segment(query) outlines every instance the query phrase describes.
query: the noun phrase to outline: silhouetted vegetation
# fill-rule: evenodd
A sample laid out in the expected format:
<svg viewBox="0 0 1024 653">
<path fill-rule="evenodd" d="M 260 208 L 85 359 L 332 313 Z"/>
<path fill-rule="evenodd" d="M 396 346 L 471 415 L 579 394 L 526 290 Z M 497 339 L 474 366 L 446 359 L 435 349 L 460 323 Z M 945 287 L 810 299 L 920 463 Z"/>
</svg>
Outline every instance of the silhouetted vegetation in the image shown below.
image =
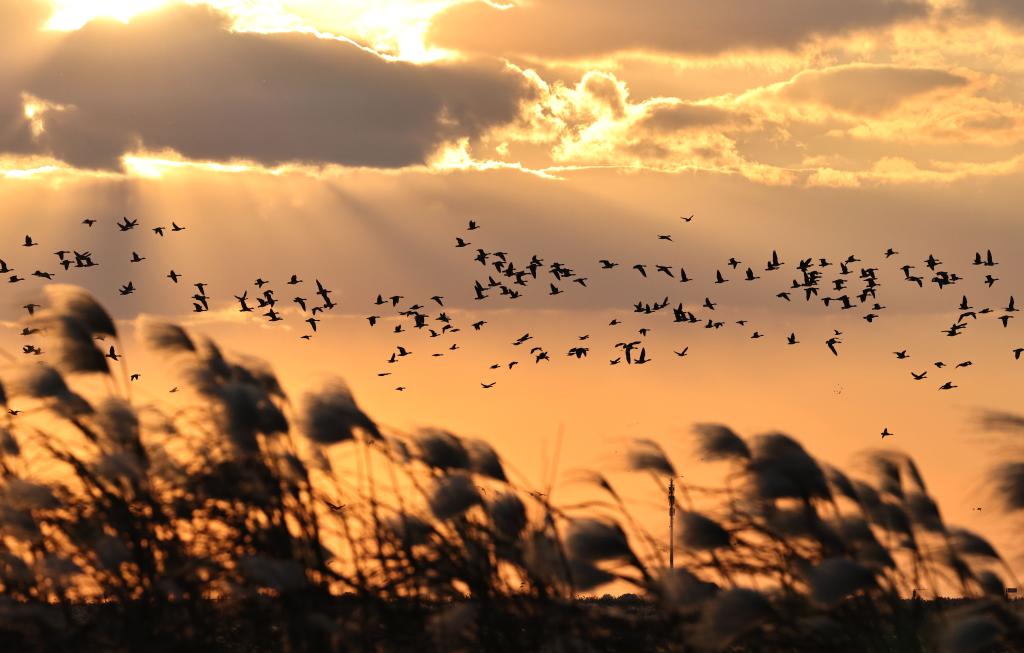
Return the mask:
<svg viewBox="0 0 1024 653">
<path fill-rule="evenodd" d="M 0 650 L 178 650 L 187 645 L 235 650 L 746 651 L 1018 651 L 1024 639 L 1024 615 L 1002 596 L 1012 573 L 997 551 L 978 534 L 946 524 L 915 462 L 890 450 L 866 455 L 872 473 L 860 479 L 816 460 L 794 439 L 778 432 L 745 439 L 722 425 L 697 425 L 693 436 L 703 458 L 721 461 L 726 470 L 722 487 L 701 487 L 675 480 L 680 493 L 675 566 L 669 569 L 663 543 L 645 530 L 607 477 L 592 473 L 593 500 L 567 506 L 552 500 L 550 488 L 530 488 L 515 479 L 489 444 L 437 429 L 405 434 L 377 425 L 339 381 L 292 402 L 268 367 L 254 360 L 233 358 L 178 326 L 153 322 L 140 325 L 145 340 L 178 370 L 180 398 L 163 406 L 131 400 L 124 358 L 112 368 L 95 340 L 101 335 L 120 351 L 115 324 L 100 305 L 79 289 L 57 287 L 35 320 L 49 337 L 47 362 L 13 366 L 4 373 L 0 401 L 16 400 L 23 414 L 8 418 L 0 433 Z M 628 465 L 665 491 L 677 468 L 657 443 L 642 439 L 628 450 Z M 1005 462 L 993 479 L 1010 509 L 1024 510 L 1024 462 Z M 87 374 L 105 379 L 105 397 L 85 397 L 72 382 Z M 905 600 L 920 587 L 968 598 L 959 602 Z M 612 581 L 630 588 L 633 598 L 593 600 Z M 1000 427 L 1021 428 L 1019 418 L 993 416 Z"/>
</svg>

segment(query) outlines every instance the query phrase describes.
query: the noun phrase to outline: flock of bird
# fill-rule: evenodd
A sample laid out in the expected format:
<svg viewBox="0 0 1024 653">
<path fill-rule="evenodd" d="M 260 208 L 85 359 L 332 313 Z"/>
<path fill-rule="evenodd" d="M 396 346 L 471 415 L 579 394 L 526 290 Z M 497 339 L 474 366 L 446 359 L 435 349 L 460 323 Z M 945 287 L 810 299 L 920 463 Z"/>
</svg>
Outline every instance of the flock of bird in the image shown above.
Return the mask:
<svg viewBox="0 0 1024 653">
<path fill-rule="evenodd" d="M 309 341 L 317 330 L 321 319 L 316 316 L 337 306 L 330 296 L 334 292 L 323 285 L 319 279 L 314 279 L 315 289 L 313 297 L 303 297 L 298 290 L 305 282 L 296 275 L 291 275 L 284 285 L 295 291 L 290 302 L 298 306 L 308 330 L 301 338 Z M 283 322 L 282 311 L 277 307 L 279 300 L 268 282 L 258 277 L 254 283 L 257 293 L 250 300 L 248 288 L 234 296 L 241 312 L 256 312 L 268 322 Z M 91 251 L 59 249 L 53 253 L 59 266 L 66 272 L 97 267 L 100 263 Z M 191 295 L 191 311 L 197 313 L 210 312 L 212 297 L 207 294 L 208 282 L 194 282 L 195 293 Z M 0 274 L 7 275 L 8 285 L 27 280 L 4 260 L 0 258 Z M 150 229 L 157 238 L 186 231 L 186 227 L 172 221 L 169 227 L 161 225 Z M 125 216 L 114 222 L 118 232 L 129 232 L 139 228 L 139 221 Z M 42 356 L 45 352 L 39 344 L 30 343 L 22 345 L 21 350 L 24 355 Z M 124 297 L 136 294 L 137 288 L 133 280 L 128 280 L 117 289 L 119 295 Z M 28 276 L 54 281 L 58 273 L 37 269 Z M 23 327 L 19 335 L 29 338 L 41 333 L 44 329 L 29 325 Z M 143 264 L 148 258 L 132 250 L 128 264 Z M 184 276 L 172 268 L 165 277 L 176 286 Z M 27 248 L 37 247 L 41 244 L 30 235 L 26 235 L 21 246 Z M 41 305 L 33 301 L 22 306 L 30 318 Z M 81 223 L 88 229 L 94 228 L 99 222 L 96 218 L 84 218 Z M 111 345 L 105 356 L 114 361 L 120 360 L 120 355 Z M 134 372 L 130 377 L 134 382 L 142 376 Z M 11 409 L 11 415 L 19 413 Z"/>
<path fill-rule="evenodd" d="M 819 302 L 823 309 L 840 312 L 853 311 L 869 324 L 874 324 L 887 308 L 877 298 L 882 284 L 878 267 L 864 265 L 855 254 L 833 261 L 821 257 L 799 259 L 792 267 L 794 274 L 773 298 L 784 305 L 801 298 L 806 302 Z M 474 247 L 472 240 L 480 225 L 471 219 L 464 233 L 455 237 L 454 248 L 474 253 L 471 259 L 487 270 L 472 282 L 473 299 L 478 302 L 521 299 L 533 287 L 552 297 L 563 295 L 572 287 L 588 288 L 592 280 L 559 260 L 548 263 L 535 254 L 517 261 L 506 251 Z M 633 313 L 643 316 L 671 313 L 671 322 L 716 331 L 727 326 L 728 320 L 719 317 L 719 303 L 707 296 L 690 306 L 671 302 L 667 295 L 659 301 L 637 300 L 632 306 Z M 399 317 L 409 318 L 411 328 L 426 329 L 432 339 L 460 331 L 445 311 L 430 319 L 419 302 L 401 308 L 403 296 L 378 294 L 375 305 L 393 308 Z M 715 285 L 758 282 L 764 276 L 785 274 L 786 263 L 774 249 L 760 269 L 731 257 L 708 279 Z M 947 268 L 941 260 L 930 254 L 919 266 L 907 262 L 899 266 L 904 282 L 922 290 L 929 283 L 939 289 L 967 284 L 965 277 Z M 1011 294 L 1003 308 L 974 307 L 964 293 L 955 308 L 956 319 L 942 333 L 949 337 L 961 336 L 971 324 L 990 316 L 1006 329 L 1018 310 Z M 621 267 L 637 274 L 640 281 L 661 275 L 682 285 L 695 281 L 683 266 L 642 263 L 627 265 L 608 259 L 597 260 L 602 275 Z M 653 361 L 645 341 L 653 327 L 643 326 L 634 335 L 617 339 L 609 365 L 643 365 Z M 529 332 L 511 342 L 512 347 L 530 347 L 529 353 L 508 362 L 490 364 L 490 370 L 513 369 L 524 357 L 536 364 L 552 361 L 550 350 L 539 345 Z M 999 264 L 991 251 L 976 252 L 972 264 L 985 270 L 983 284 L 989 289 L 1000 280 L 990 272 Z M 908 370 L 912 381 L 927 380 L 930 368 L 958 370 L 974 365 L 971 360 L 949 363 L 939 360 L 922 370 Z M 575 359 L 585 358 L 591 353 L 590 334 L 583 334 L 565 350 L 565 356 Z M 821 342 L 833 356 L 840 356 L 844 332 L 833 328 Z M 385 361 L 392 365 L 413 352 L 401 345 Z M 787 347 L 802 343 L 794 331 L 784 335 Z M 951 378 L 936 386 L 942 392 L 959 387 Z M 383 316 L 376 313 L 367 317 L 370 327 L 376 326 Z M 686 357 L 689 352 L 689 345 L 673 351 L 674 357 Z M 493 388 L 498 382 L 492 378 L 479 382 L 483 389 Z M 1024 355 L 1024 346 L 1009 350 L 1017 361 Z M 893 351 L 896 360 L 912 358 L 906 350 Z M 882 254 L 886 261 L 900 254 L 890 247 Z M 748 337 L 755 340 L 767 337 L 761 330 L 753 330 Z M 656 234 L 659 241 L 674 242 L 672 234 Z M 617 317 L 610 320 L 608 327 L 620 327 L 624 322 Z M 399 334 L 407 330 L 401 322 L 392 329 Z M 471 326 L 478 331 L 486 322 L 477 320 Z M 741 318 L 734 323 L 743 328 L 749 321 Z M 880 435 L 884 438 L 893 435 L 886 427 Z M 430 299 L 442 306 L 442 298 L 436 295 Z M 693 216 L 680 218 L 685 223 L 692 222 Z M 390 376 L 390 371 L 380 371 L 378 376 Z M 404 392 L 405 385 L 394 388 Z"/>
<path fill-rule="evenodd" d="M 820 257 L 800 259 L 792 264 L 792 275 L 774 298 L 785 305 L 800 299 L 821 304 L 827 311 L 855 311 L 871 325 L 888 309 L 877 298 L 881 284 L 878 267 L 864 265 L 855 254 L 832 261 Z M 470 240 L 481 227 L 474 219 L 469 221 L 464 234 L 455 237 L 455 248 L 474 252 L 472 259 L 486 270 L 471 285 L 474 302 L 515 301 L 537 286 L 550 297 L 562 296 L 570 287 L 589 288 L 590 279 L 563 262 L 546 262 L 536 254 L 517 261 L 506 251 L 474 247 Z M 438 294 L 417 302 L 404 302 L 405 296 L 381 292 L 372 302 L 374 312 L 365 317 L 369 326 L 378 328 L 388 311 L 399 319 L 390 330 L 396 335 L 418 330 L 431 338 L 452 338 L 463 330 L 445 306 L 445 298 Z M 688 306 L 665 297 L 659 301 L 636 300 L 631 311 L 641 316 L 671 315 L 671 323 L 717 331 L 729 323 L 717 310 L 720 304 L 708 296 Z M 300 291 L 305 282 L 294 274 L 283 283 L 309 330 L 299 337 L 308 340 L 318 331 L 319 315 L 336 307 L 329 290 L 316 278 L 314 294 L 305 296 Z M 761 268 L 731 257 L 707 279 L 715 286 L 731 283 L 753 283 L 770 276 L 785 276 L 786 263 L 774 249 Z M 965 291 L 955 309 L 956 319 L 942 332 L 949 337 L 961 336 L 973 323 L 990 317 L 1006 328 L 1019 310 L 1011 294 L 1004 307 L 973 306 Z M 907 263 L 898 266 L 904 282 L 922 289 L 929 283 L 939 289 L 967 284 L 966 277 L 952 270 L 932 254 L 919 265 Z M 274 288 L 264 278 L 256 278 L 253 288 L 234 296 L 239 312 L 256 314 L 271 323 L 285 320 Z M 599 274 L 609 274 L 619 268 L 636 273 L 638 281 L 663 277 L 685 285 L 695 280 L 683 266 L 643 263 L 627 264 L 605 258 L 597 260 Z M 608 364 L 642 365 L 652 362 L 645 339 L 653 327 L 643 326 L 636 335 L 618 338 Z M 551 361 L 552 353 L 527 332 L 510 343 L 526 352 L 521 357 L 538 364 Z M 53 252 L 65 272 L 99 265 L 90 251 L 60 250 Z M 990 250 L 975 253 L 972 264 L 984 272 L 983 284 L 990 289 L 1001 280 L 992 274 L 999 263 Z M 948 365 L 941 360 L 922 370 L 909 370 L 913 381 L 925 381 L 931 369 L 960 369 L 974 365 L 969 359 Z M 211 310 L 206 282 L 195 282 L 191 310 L 200 313 Z M 576 360 L 591 355 L 590 334 L 583 334 L 563 354 Z M 840 356 L 844 333 L 833 328 L 822 343 L 835 356 Z M 384 360 L 389 365 L 397 364 L 414 352 L 404 343 L 396 346 Z M 186 228 L 172 221 L 170 227 L 158 226 L 150 228 L 157 237 L 184 232 Z M 0 258 L 0 274 L 8 275 L 9 284 L 26 280 Z M 125 217 L 115 223 L 118 231 L 127 232 L 139 228 L 139 220 Z M 456 341 L 429 355 L 438 358 L 461 347 Z M 119 295 L 128 296 L 137 290 L 131 279 L 119 287 Z M 515 368 L 519 359 L 490 365 L 490 370 Z M 55 273 L 36 269 L 30 276 L 53 281 Z M 785 335 L 786 347 L 802 343 L 794 331 Z M 143 264 L 148 258 L 132 250 L 129 264 Z M 22 347 L 25 354 L 42 355 L 40 347 L 31 343 Z M 953 380 L 944 380 L 937 388 L 945 392 L 959 387 Z M 177 285 L 183 276 L 172 268 L 165 278 Z M 494 388 L 498 381 L 490 378 L 479 383 L 484 390 Z M 22 247 L 38 247 L 39 243 L 26 234 Z M 474 332 L 488 324 L 484 319 L 469 323 Z M 656 240 L 673 243 L 673 234 L 659 233 Z M 882 254 L 886 261 L 900 254 L 891 247 Z M 677 358 L 688 356 L 689 346 L 672 351 Z M 1024 346 L 1009 350 L 1015 359 L 1021 360 Z M 768 337 L 756 328 L 748 337 L 755 340 Z M 893 352 L 899 360 L 911 358 L 906 349 Z M 89 217 L 81 222 L 91 229 L 98 221 Z M 607 325 L 612 329 L 624 323 L 615 317 Z M 30 336 L 39 331 L 26 326 L 21 335 Z M 377 373 L 382 378 L 393 372 L 389 367 Z M 739 327 L 746 327 L 748 320 L 733 320 Z M 38 304 L 28 304 L 24 308 L 31 314 Z M 683 225 L 693 221 L 693 215 L 681 218 Z M 407 386 L 397 385 L 394 390 L 405 391 Z M 893 435 L 884 429 L 882 438 Z M 116 360 L 113 348 L 107 354 Z"/>
</svg>

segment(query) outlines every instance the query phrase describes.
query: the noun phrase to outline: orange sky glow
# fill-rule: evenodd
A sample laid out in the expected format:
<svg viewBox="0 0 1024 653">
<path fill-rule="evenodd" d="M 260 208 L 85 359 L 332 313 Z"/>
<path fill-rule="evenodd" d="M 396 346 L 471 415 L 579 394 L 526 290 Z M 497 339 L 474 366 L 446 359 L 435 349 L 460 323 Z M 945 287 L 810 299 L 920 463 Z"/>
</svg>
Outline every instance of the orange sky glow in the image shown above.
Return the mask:
<svg viewBox="0 0 1024 653">
<path fill-rule="evenodd" d="M 619 454 L 630 436 L 658 439 L 689 481 L 711 483 L 722 471 L 694 456 L 688 429 L 697 422 L 724 422 L 747 436 L 776 430 L 792 434 L 823 460 L 856 467 L 859 452 L 885 445 L 914 455 L 950 521 L 984 533 L 1012 554 L 1023 555 L 1018 533 L 986 492 L 986 473 L 1007 444 L 977 425 L 984 410 L 1023 412 L 1024 362 L 1011 353 L 1024 345 L 1024 317 L 998 322 L 1011 294 L 1024 302 L 1020 190 L 1024 175 L 1024 11 L 1016 0 L 765 0 L 747 12 L 737 2 L 538 0 L 504 3 L 463 0 L 222 0 L 196 1 L 0 0 L 0 175 L 0 257 L 22 273 L 55 267 L 54 249 L 90 249 L 102 263 L 97 269 L 57 276 L 93 291 L 132 336 L 139 315 L 162 315 L 218 340 L 229 351 L 257 353 L 276 369 L 294 398 L 330 374 L 344 377 L 368 414 L 397 430 L 432 425 L 488 439 L 537 487 L 545 485 L 557 439 L 563 437 L 559 477 L 568 483 L 574 469 L 600 469 L 623 480 L 629 497 L 652 515 L 660 497 L 626 471 Z M 802 298 L 782 301 L 800 259 L 840 261 L 852 254 L 879 271 L 881 317 L 867 324 L 863 310 L 840 311 Z M 539 283 L 519 300 L 474 301 L 473 282 L 488 273 L 472 258 L 477 247 L 568 264 L 589 282 L 553 297 Z M 298 310 L 273 326 L 237 312 L 234 297 L 260 277 L 282 285 L 291 274 L 330 285 L 339 305 L 309 341 Z M 379 292 L 427 305 L 436 293 L 463 332 L 434 339 L 420 332 L 392 334 L 399 318 L 372 303 Z M 21 309 L 48 282 L 37 278 L 0 289 L 0 346 L 20 356 Z M 631 306 L 667 298 L 697 311 L 705 297 L 716 298 L 722 329 L 674 325 L 669 314 L 637 316 Z M 164 401 L 175 371 L 136 347 L 140 401 Z M 607 364 L 642 326 L 652 363 L 643 367 Z M 958 338 L 945 337 L 962 297 L 992 310 Z M 931 253 L 964 278 L 951 288 L 931 285 L 924 262 Z M 190 283 L 208 283 L 212 311 L 192 314 Z M 528 331 L 553 359 L 541 365 L 513 341 Z M 685 285 L 654 272 L 656 263 L 685 268 L 694 281 Z M 113 222 L 124 215 L 140 218 L 143 233 L 117 234 Z M 971 266 L 974 254 L 990 248 L 1000 263 L 992 270 Z M 174 220 L 188 230 L 160 240 L 149 229 Z M 581 361 L 565 355 L 585 334 L 591 352 Z M 823 344 L 836 328 L 845 333 L 838 358 Z M 398 344 L 417 354 L 396 365 L 385 361 Z M 925 276 L 923 289 L 904 281 L 903 263 Z M 788 265 L 780 272 L 762 272 L 774 249 Z M 763 278 L 749 285 L 741 279 L 748 264 Z M 116 290 L 131 279 L 139 291 L 128 298 Z M 179 287 L 164 278 L 170 268 L 185 275 Z M 637 262 L 652 268 L 645 280 L 629 267 Z M 101 220 L 92 231 L 79 224 L 87 215 Z M 714 285 L 715 270 L 725 271 L 731 283 Z M 43 246 L 23 250 L 25 233 Z M 600 258 L 622 263 L 602 271 Z M 133 249 L 148 260 L 130 264 Z M 473 242 L 455 249 L 456 235 Z"/>
</svg>

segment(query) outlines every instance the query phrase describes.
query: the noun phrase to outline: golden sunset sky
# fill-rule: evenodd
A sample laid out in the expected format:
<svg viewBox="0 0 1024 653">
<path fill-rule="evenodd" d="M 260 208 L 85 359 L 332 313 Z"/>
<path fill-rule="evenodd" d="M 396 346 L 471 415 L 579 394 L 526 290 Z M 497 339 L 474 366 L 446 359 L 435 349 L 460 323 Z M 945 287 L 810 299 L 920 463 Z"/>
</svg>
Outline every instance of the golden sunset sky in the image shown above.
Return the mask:
<svg viewBox="0 0 1024 653">
<path fill-rule="evenodd" d="M 975 424 L 980 410 L 1023 411 L 1024 365 L 1011 351 L 1024 345 L 1024 316 L 998 323 L 1010 294 L 1024 304 L 1022 185 L 1024 181 L 1024 4 L 1016 0 L 538 0 L 506 3 L 458 0 L 208 0 L 0 0 L 0 256 L 21 273 L 57 269 L 55 249 L 92 250 L 101 266 L 54 277 L 92 290 L 130 331 L 139 314 L 163 315 L 272 363 L 296 396 L 324 374 L 342 375 L 369 414 L 395 428 L 435 425 L 491 440 L 515 467 L 540 486 L 560 429 L 565 435 L 560 468 L 622 469 L 623 442 L 633 436 L 659 439 L 688 479 L 709 480 L 717 473 L 692 456 L 688 430 L 694 422 L 725 422 L 742 434 L 788 431 L 826 461 L 854 465 L 857 451 L 885 445 L 916 457 L 949 518 L 1021 553 L 984 484 L 1002 445 Z M 839 261 L 852 254 L 879 270 L 880 319 L 865 323 L 866 306 L 849 312 L 774 296 L 788 287 L 800 258 L 829 258 L 821 293 L 828 293 Z M 289 275 L 325 281 L 339 304 L 311 341 L 296 310 L 274 325 L 238 313 L 233 298 L 259 277 L 273 281 L 283 297 Z M 565 281 L 563 295 L 548 296 L 546 274 L 518 300 L 473 301 L 473 281 L 488 273 L 472 260 L 476 248 L 506 251 L 522 265 L 534 254 L 565 264 L 589 279 L 587 289 Z M 372 303 L 378 292 L 425 305 L 438 293 L 463 332 L 432 341 L 422 333 L 391 334 L 397 318 Z M 727 325 L 718 330 L 672 324 L 671 315 L 635 316 L 631 305 L 665 298 L 695 311 L 707 295 Z M 0 289 L 5 348 L 18 353 L 21 309 L 47 282 L 33 278 Z M 646 325 L 649 366 L 609 366 L 616 344 Z M 172 374 L 140 351 L 131 360 L 144 373 L 140 396 L 163 400 Z M 964 294 L 975 308 L 993 308 L 955 339 L 945 336 Z M 940 291 L 923 263 L 930 253 L 964 279 Z M 196 281 L 207 282 L 213 310 L 197 316 L 188 298 Z M 540 365 L 512 341 L 526 331 L 552 355 Z M 684 285 L 652 271 L 656 263 L 685 268 L 694 281 Z M 592 351 L 583 361 L 564 355 L 586 333 Z M 188 230 L 159 239 L 149 229 L 175 220 Z M 992 248 L 998 267 L 972 267 L 974 252 Z M 141 229 L 119 234 L 113 222 L 124 215 L 140 219 Z M 395 366 L 384 361 L 400 343 L 415 353 Z M 926 278 L 923 290 L 903 280 L 904 263 Z M 834 328 L 844 332 L 838 358 L 824 346 Z M 774 248 L 787 265 L 779 272 L 762 271 Z M 741 277 L 748 264 L 763 278 L 748 285 Z M 137 294 L 122 298 L 116 289 L 131 279 Z M 629 267 L 637 262 L 651 266 L 647 281 Z M 185 275 L 177 287 L 164 277 L 171 268 Z M 720 287 L 711 283 L 718 268 L 731 279 Z M 612 271 L 598 269 L 602 257 L 622 264 Z M 630 495 L 653 503 L 646 484 Z M 488 367 L 518 359 L 513 371 Z M 26 233 L 42 246 L 21 248 Z M 364 318 L 385 315 L 373 330 Z M 133 249 L 148 260 L 129 264 Z M 456 250 L 456 235 L 473 243 Z"/>
</svg>

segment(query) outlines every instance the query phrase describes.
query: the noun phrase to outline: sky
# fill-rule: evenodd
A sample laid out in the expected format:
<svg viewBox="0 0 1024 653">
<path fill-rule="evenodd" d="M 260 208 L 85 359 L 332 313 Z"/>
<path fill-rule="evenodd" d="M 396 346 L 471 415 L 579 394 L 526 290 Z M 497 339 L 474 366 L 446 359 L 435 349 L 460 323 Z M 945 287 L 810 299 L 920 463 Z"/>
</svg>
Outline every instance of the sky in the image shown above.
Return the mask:
<svg viewBox="0 0 1024 653">
<path fill-rule="evenodd" d="M 745 435 L 784 430 L 830 463 L 856 465 L 858 451 L 882 446 L 902 449 L 917 458 L 949 518 L 1021 553 L 985 486 L 987 468 L 1000 457 L 1000 443 L 976 426 L 982 410 L 1019 410 L 1024 364 L 1010 353 L 1024 344 L 1021 317 L 1003 328 L 995 318 L 1014 292 L 1024 301 L 1020 189 L 1024 176 L 1024 5 L 1014 0 L 680 0 L 484 2 L 465 1 L 169 0 L 0 0 L 0 257 L 22 270 L 55 268 L 54 249 L 90 249 L 102 265 L 56 278 L 84 285 L 108 305 L 129 334 L 140 314 L 159 314 L 270 362 L 297 396 L 326 374 L 344 377 L 367 412 L 396 429 L 432 424 L 491 440 L 528 479 L 542 486 L 562 437 L 561 469 L 592 467 L 618 474 L 627 437 L 661 440 L 688 479 L 711 480 L 717 471 L 693 456 L 688 431 L 695 422 L 725 422 Z M 788 287 L 799 259 L 825 257 L 835 264 L 852 254 L 880 271 L 880 319 L 775 295 Z M 589 281 L 552 298 L 538 282 L 518 300 L 474 301 L 473 282 L 486 274 L 473 257 L 476 248 L 506 251 L 522 265 L 534 254 L 570 266 Z M 296 309 L 274 325 L 237 313 L 234 298 L 260 277 L 282 284 L 292 274 L 330 286 L 339 305 L 310 341 Z M 391 334 L 396 318 L 372 303 L 378 292 L 426 305 L 438 293 L 464 332 L 432 341 L 421 333 Z M 670 315 L 634 316 L 631 305 L 667 297 L 693 310 L 713 296 L 722 330 L 673 325 Z M 46 282 L 33 279 L 0 291 L 5 329 L 0 341 L 16 348 L 20 309 Z M 946 289 L 905 283 L 900 266 L 911 263 L 920 274 L 930 253 L 965 279 Z M 643 327 L 649 366 L 608 365 L 616 344 Z M 961 295 L 995 310 L 956 339 L 941 334 L 956 318 Z M 163 397 L 161 364 L 139 351 L 132 360 L 147 372 L 140 396 Z M 528 331 L 554 360 L 540 364 L 511 342 Z M 208 283 L 212 311 L 194 315 L 189 297 L 196 280 Z M 695 281 L 684 286 L 653 271 L 655 263 L 684 268 Z M 1000 265 L 984 269 L 970 265 L 975 253 L 991 248 Z M 174 220 L 188 229 L 159 239 L 149 228 Z M 120 234 L 113 222 L 127 214 L 145 228 Z M 399 343 L 415 353 L 397 365 L 384 362 Z M 838 357 L 823 344 L 835 328 L 844 331 Z M 585 360 L 569 359 L 564 352 L 585 341 L 592 349 Z M 781 272 L 762 272 L 774 249 L 787 265 Z M 648 487 L 635 484 L 637 501 L 655 502 Z M 116 289 L 131 279 L 138 292 L 123 298 Z M 171 268 L 185 275 L 179 287 L 163 277 Z M 629 267 L 636 262 L 652 267 L 648 280 Z M 714 286 L 714 270 L 724 270 L 731 283 Z M 762 279 L 741 281 L 748 264 Z M 43 247 L 21 249 L 26 233 Z M 981 281 L 990 272 L 1000 280 L 988 289 Z M 599 270 L 602 257 L 623 265 Z M 148 258 L 129 264 L 131 250 Z M 456 235 L 473 243 L 457 250 Z"/>
</svg>

